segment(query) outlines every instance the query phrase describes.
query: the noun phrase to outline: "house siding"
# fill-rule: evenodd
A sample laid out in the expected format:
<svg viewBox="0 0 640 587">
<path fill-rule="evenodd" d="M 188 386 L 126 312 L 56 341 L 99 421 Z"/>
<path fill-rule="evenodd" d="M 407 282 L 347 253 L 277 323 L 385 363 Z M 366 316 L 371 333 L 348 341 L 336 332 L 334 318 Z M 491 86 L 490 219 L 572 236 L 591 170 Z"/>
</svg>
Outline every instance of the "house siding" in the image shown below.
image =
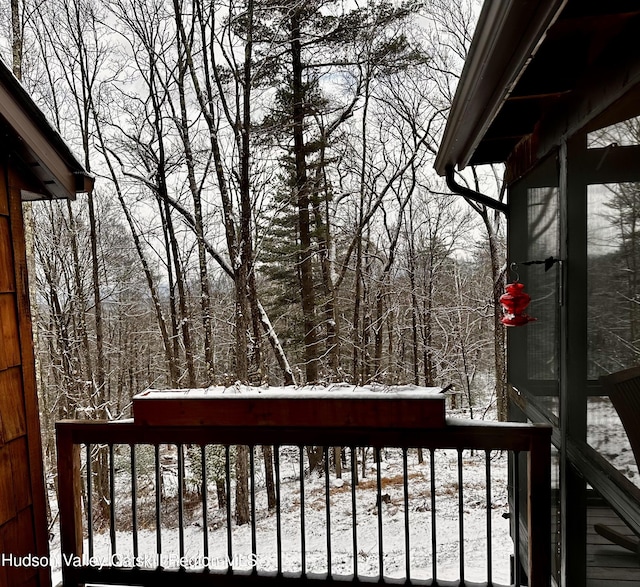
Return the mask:
<svg viewBox="0 0 640 587">
<path fill-rule="evenodd" d="M 26 257 L 22 213 L 21 190 L 31 182 L 11 166 L 11 160 L 7 153 L 0 152 L 0 556 L 28 556 L 48 557 L 47 530 L 41 441 L 35 379 L 35 368 L 26 269 Z M 0 587 L 50 587 L 49 568 L 0 565 Z"/>
</svg>

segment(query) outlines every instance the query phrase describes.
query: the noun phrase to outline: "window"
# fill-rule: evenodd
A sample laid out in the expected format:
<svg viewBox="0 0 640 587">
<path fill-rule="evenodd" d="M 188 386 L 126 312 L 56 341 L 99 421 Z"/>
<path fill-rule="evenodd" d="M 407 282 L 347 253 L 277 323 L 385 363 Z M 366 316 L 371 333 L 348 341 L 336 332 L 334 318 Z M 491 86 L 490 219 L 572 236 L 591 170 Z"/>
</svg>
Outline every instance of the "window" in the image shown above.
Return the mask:
<svg viewBox="0 0 640 587">
<path fill-rule="evenodd" d="M 605 148 L 613 145 L 618 146 L 629 146 L 640 145 L 640 117 L 635 117 L 592 131 L 587 134 L 587 149 L 601 148 Z"/>
</svg>

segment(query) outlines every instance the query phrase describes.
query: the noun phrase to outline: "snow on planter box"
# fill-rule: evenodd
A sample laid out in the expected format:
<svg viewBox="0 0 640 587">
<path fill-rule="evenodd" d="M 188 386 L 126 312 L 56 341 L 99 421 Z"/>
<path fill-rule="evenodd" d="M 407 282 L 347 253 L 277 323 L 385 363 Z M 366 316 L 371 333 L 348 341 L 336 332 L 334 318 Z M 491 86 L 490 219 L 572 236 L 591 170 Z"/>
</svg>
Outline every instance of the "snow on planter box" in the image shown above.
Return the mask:
<svg viewBox="0 0 640 587">
<path fill-rule="evenodd" d="M 329 386 L 279 387 L 251 387 L 237 384 L 230 387 L 213 386 L 205 389 L 170 390 L 148 390 L 135 396 L 133 400 L 134 419 L 136 423 L 161 426 L 290 426 L 302 427 L 306 426 L 367 428 L 378 427 L 401 428 L 437 428 L 445 426 L 445 397 L 439 388 L 408 385 L 398 386 L 333 384 Z"/>
</svg>

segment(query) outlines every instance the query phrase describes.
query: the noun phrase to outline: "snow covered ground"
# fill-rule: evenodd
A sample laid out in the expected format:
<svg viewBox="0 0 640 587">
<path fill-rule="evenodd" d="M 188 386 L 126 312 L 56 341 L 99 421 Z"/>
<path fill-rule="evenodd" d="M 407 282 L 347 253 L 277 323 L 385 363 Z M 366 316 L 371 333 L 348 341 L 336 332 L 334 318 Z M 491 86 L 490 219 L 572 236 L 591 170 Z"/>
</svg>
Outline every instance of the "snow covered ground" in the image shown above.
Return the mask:
<svg viewBox="0 0 640 587">
<path fill-rule="evenodd" d="M 414 453 L 409 460 L 409 502 L 405 509 L 401 452 L 388 450 L 381 463 L 383 572 L 386 577 L 405 578 L 406 561 L 405 512 L 409 519 L 410 574 L 412 578 L 430 578 L 432 574 L 430 467 L 428 458 L 420 465 Z M 328 571 L 325 477 L 313 474 L 305 479 L 304 496 L 301 500 L 297 461 L 283 456 L 281 475 L 281 567 L 284 572 L 301 570 L 301 501 L 304 503 L 306 572 L 324 573 Z M 436 505 L 437 569 L 438 578 L 454 580 L 460 578 L 457 451 L 437 451 L 434 458 L 437 474 Z M 485 455 L 465 453 L 463 457 L 465 575 L 468 580 L 484 582 L 487 578 L 487 546 L 486 537 L 487 513 L 485 491 Z M 231 563 L 235 569 L 250 569 L 254 564 L 259 571 L 273 571 L 278 569 L 277 514 L 267 509 L 264 491 L 257 491 L 257 554 L 253 556 L 251 550 L 251 527 L 233 525 Z M 354 573 L 352 497 L 349 472 L 345 472 L 341 481 L 332 474 L 330 480 L 331 571 L 335 576 Z M 375 576 L 379 575 L 377 489 L 375 464 L 371 464 L 366 478 L 360 480 L 356 493 L 357 568 L 359 576 Z M 212 568 L 226 568 L 228 561 L 226 519 L 225 512 L 215 510 L 209 518 L 208 531 L 209 550 L 208 561 L 204 560 L 202 511 L 198 509 L 190 511 L 184 531 L 186 566 L 201 567 L 205 561 Z M 506 455 L 495 454 L 492 459 L 492 524 L 493 578 L 499 583 L 507 584 L 509 576 L 509 556 L 513 548 L 508 532 L 506 481 Z M 162 562 L 166 567 L 179 567 L 179 532 L 175 527 L 162 530 Z M 156 528 L 139 530 L 140 566 L 156 566 Z M 117 532 L 116 552 L 124 566 L 129 566 L 133 558 L 132 534 L 129 529 Z M 96 563 L 112 560 L 109 531 L 95 535 L 94 554 Z M 53 568 L 54 579 L 60 580 L 60 568 Z M 55 536 L 51 552 L 60 548 Z"/>
</svg>

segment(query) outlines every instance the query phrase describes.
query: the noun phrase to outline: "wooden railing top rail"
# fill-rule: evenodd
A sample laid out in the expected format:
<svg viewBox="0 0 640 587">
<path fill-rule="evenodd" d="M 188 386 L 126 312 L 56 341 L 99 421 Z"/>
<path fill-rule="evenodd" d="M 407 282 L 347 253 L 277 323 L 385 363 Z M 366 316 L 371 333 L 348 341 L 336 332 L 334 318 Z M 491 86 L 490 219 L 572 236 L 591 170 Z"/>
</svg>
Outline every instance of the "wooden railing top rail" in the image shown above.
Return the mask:
<svg viewBox="0 0 640 587">
<path fill-rule="evenodd" d="M 301 427 L 293 426 L 265 427 L 239 426 L 230 427 L 210 426 L 148 426 L 129 421 L 108 422 L 104 421 L 67 420 L 56 423 L 58 434 L 68 435 L 71 444 L 99 443 L 108 444 L 165 444 L 172 443 L 248 445 L 255 444 L 290 445 L 333 445 L 338 441 L 345 445 L 382 447 L 386 446 L 436 448 L 529 451 L 532 441 L 548 443 L 551 435 L 551 427 L 545 425 L 461 420 L 448 418 L 444 428 L 407 429 L 401 428 L 360 427 L 356 428 Z"/>
</svg>

